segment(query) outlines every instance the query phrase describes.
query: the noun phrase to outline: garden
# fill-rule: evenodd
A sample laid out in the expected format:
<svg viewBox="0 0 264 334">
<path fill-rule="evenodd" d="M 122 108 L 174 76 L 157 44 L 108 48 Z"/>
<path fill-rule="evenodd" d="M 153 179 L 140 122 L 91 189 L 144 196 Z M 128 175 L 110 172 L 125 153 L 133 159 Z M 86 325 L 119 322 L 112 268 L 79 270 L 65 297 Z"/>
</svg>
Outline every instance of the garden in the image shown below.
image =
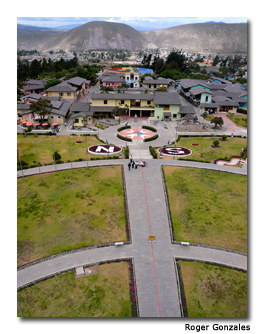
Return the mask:
<svg viewBox="0 0 264 334">
<path fill-rule="evenodd" d="M 209 136 L 210 137 L 204 136 L 197 137 L 189 136 L 179 136 L 179 140 L 176 142 L 176 145 L 172 143 L 170 146 L 165 146 L 168 147 L 174 148 L 178 146 L 187 148 L 193 152 L 190 156 L 179 158 L 183 160 L 213 163 L 215 159 L 220 160 L 229 160 L 233 157 L 240 157 L 241 150 L 247 147 L 247 139 L 239 137 L 228 137 L 224 136 L 225 139 L 223 141 L 221 136 L 215 136 L 217 137 Z M 162 158 L 169 159 L 174 158 L 165 156 Z M 216 139 L 218 142 L 217 144 Z"/>
<path fill-rule="evenodd" d="M 174 241 L 184 241 L 229 249 L 246 253 L 247 251 L 247 176 L 201 169 L 168 166 L 164 166 L 164 171 L 171 215 Z"/>
<path fill-rule="evenodd" d="M 127 240 L 127 231 L 122 183 L 122 173 L 121 166 L 109 166 L 105 167 L 92 167 L 88 169 L 76 169 L 37 175 L 17 179 L 17 242 L 18 266 L 61 252 L 87 246 Z"/>
<path fill-rule="evenodd" d="M 18 170 L 22 169 L 27 168 L 38 167 L 38 161 L 40 166 L 54 164 L 53 152 L 55 153 L 56 164 L 70 162 L 102 159 L 107 159 L 107 156 L 96 157 L 92 154 L 86 152 L 86 146 L 99 145 L 103 143 L 98 140 L 96 136 L 63 136 L 29 135 L 17 135 L 17 146 L 19 154 L 17 165 Z M 119 158 L 118 154 L 110 157 L 117 159 Z"/>
<path fill-rule="evenodd" d="M 192 317 L 199 317 L 203 318 L 208 317 L 247 317 L 247 273 L 240 271 L 215 265 L 195 262 L 182 261 L 178 261 L 178 266 L 180 266 L 180 274 L 183 284 L 181 287 L 181 291 L 185 316 Z"/>
<path fill-rule="evenodd" d="M 247 128 L 247 115 L 239 116 L 241 115 L 227 115 L 227 117 L 233 121 L 236 125 L 241 126 Z"/>
</svg>

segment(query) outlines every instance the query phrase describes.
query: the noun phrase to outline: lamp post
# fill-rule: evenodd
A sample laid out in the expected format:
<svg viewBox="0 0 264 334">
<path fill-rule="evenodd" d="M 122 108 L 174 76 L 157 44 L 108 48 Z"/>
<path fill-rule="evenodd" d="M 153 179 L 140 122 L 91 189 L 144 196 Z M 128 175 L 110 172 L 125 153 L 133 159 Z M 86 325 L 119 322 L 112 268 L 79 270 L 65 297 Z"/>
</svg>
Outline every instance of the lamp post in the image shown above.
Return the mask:
<svg viewBox="0 0 264 334">
<path fill-rule="evenodd" d="M 241 150 L 239 163 L 240 169 L 241 167 L 241 161 L 243 154 L 244 148 L 241 149 Z"/>
<path fill-rule="evenodd" d="M 23 168 L 22 170 L 22 165 L 19 153 L 19 150 L 17 149 L 18 158 L 20 163 L 21 173 L 22 171 L 22 175 L 24 178 Z"/>
<path fill-rule="evenodd" d="M 51 137 L 53 151 L 53 156 L 55 165 L 55 169 L 57 172 L 56 159 L 54 149 L 53 141 Z"/>
<path fill-rule="evenodd" d="M 87 143 L 87 138 L 85 135 L 86 149 L 86 154 L 87 164 L 87 168 L 88 166 L 88 156 Z"/>
<path fill-rule="evenodd" d="M 36 140 L 35 141 L 35 146 L 37 158 L 38 165 L 39 169 L 39 174 L 40 172 L 40 167 L 39 162 L 37 149 Z"/>
<path fill-rule="evenodd" d="M 71 169 L 72 167 L 72 158 L 70 144 L 70 136 L 68 137 L 69 139 L 69 149 L 71 161 Z"/>
<path fill-rule="evenodd" d="M 173 156 L 173 160 L 175 160 L 176 148 L 177 134 L 177 125 L 175 128 L 176 132 L 175 145 L 175 151 Z"/>
</svg>

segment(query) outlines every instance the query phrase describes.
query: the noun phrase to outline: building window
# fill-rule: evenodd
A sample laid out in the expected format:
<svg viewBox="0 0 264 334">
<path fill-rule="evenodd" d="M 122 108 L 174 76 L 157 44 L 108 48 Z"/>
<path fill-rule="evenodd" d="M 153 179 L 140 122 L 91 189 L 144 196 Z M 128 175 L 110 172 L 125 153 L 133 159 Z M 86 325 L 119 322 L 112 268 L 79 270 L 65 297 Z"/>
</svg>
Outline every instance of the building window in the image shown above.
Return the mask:
<svg viewBox="0 0 264 334">
<path fill-rule="evenodd" d="M 147 105 L 150 105 L 151 103 L 151 101 L 147 101 Z"/>
<path fill-rule="evenodd" d="M 67 93 L 67 96 L 71 96 L 71 93 Z"/>
<path fill-rule="evenodd" d="M 173 118 L 176 118 L 177 116 L 177 114 L 173 114 Z"/>
<path fill-rule="evenodd" d="M 107 100 L 104 100 L 104 105 L 106 105 L 107 104 Z"/>
<path fill-rule="evenodd" d="M 205 97 L 205 102 L 208 102 L 208 96 Z"/>
<path fill-rule="evenodd" d="M 59 93 L 59 96 L 62 97 L 63 95 L 63 93 Z"/>
<path fill-rule="evenodd" d="M 124 100 L 121 100 L 121 101 L 122 106 L 125 102 Z"/>
<path fill-rule="evenodd" d="M 75 119 L 75 123 L 79 123 L 79 119 Z"/>
</svg>

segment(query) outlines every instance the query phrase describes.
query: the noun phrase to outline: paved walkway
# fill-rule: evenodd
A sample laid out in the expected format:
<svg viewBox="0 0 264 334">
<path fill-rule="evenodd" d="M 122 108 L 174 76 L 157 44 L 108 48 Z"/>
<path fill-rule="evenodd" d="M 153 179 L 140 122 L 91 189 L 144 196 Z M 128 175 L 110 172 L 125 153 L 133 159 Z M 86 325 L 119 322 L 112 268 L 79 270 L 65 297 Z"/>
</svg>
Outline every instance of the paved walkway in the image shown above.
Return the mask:
<svg viewBox="0 0 264 334">
<path fill-rule="evenodd" d="M 88 167 L 110 164 L 124 164 L 125 175 L 131 231 L 132 243 L 118 248 L 112 246 L 85 250 L 61 256 L 38 263 L 18 271 L 17 286 L 20 287 L 52 275 L 72 269 L 78 266 L 85 266 L 102 261 L 130 257 L 134 258 L 139 310 L 140 317 L 181 317 L 180 297 L 179 298 L 174 260 L 176 258 L 200 260 L 227 265 L 237 268 L 247 269 L 247 259 L 245 255 L 218 249 L 194 246 L 184 246 L 176 244 L 171 244 L 169 225 L 167 214 L 161 174 L 161 165 L 170 165 L 212 169 L 247 175 L 247 168 L 243 169 L 195 162 L 166 160 L 147 160 L 148 167 L 128 170 L 126 160 L 119 161 L 88 161 Z M 40 166 L 40 172 L 55 171 L 55 166 Z M 74 168 L 87 167 L 87 162 L 77 162 L 72 164 Z M 61 170 L 71 168 L 71 163 L 58 165 L 56 170 Z M 23 171 L 24 175 L 30 175 L 34 173 L 39 173 L 39 168 Z M 156 242 L 148 240 L 149 236 L 156 236 Z M 22 177 L 22 172 L 18 170 L 18 175 Z"/>
</svg>

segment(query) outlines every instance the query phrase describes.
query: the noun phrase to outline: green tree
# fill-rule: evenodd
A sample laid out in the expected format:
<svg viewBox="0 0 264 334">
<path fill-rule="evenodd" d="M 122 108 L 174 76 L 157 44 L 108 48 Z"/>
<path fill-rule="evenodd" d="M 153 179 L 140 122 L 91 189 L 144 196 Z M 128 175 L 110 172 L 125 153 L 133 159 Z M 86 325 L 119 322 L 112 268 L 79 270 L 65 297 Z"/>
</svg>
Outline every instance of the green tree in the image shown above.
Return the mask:
<svg viewBox="0 0 264 334">
<path fill-rule="evenodd" d="M 178 70 L 182 72 L 186 70 L 187 68 L 188 60 L 183 51 L 182 50 L 180 51 L 172 51 L 168 56 L 165 63 L 167 67 L 166 69 L 174 69 Z"/>
<path fill-rule="evenodd" d="M 211 121 L 211 123 L 214 123 L 215 125 L 214 129 L 215 128 L 216 128 L 218 124 L 220 127 L 224 124 L 222 123 L 224 123 L 222 117 L 214 117 Z"/>
<path fill-rule="evenodd" d="M 32 61 L 29 68 L 29 74 L 31 78 L 37 78 L 38 76 L 41 72 L 41 61 L 39 61 L 35 59 L 35 60 Z"/>
<path fill-rule="evenodd" d="M 213 143 L 214 146 L 217 147 L 219 146 L 219 141 L 218 140 L 214 140 Z"/>
<path fill-rule="evenodd" d="M 47 89 L 60 83 L 61 83 L 61 81 L 57 79 L 51 79 L 53 80 L 48 80 L 44 87 L 45 90 L 47 90 Z"/>
<path fill-rule="evenodd" d="M 56 150 L 53 155 L 52 153 L 52 156 L 53 160 L 58 161 L 62 160 L 61 159 L 61 156 Z"/>
<path fill-rule="evenodd" d="M 52 105 L 49 99 L 41 99 L 40 100 L 31 104 L 30 109 L 35 117 L 35 114 L 39 116 L 40 118 L 41 123 L 43 123 L 44 119 L 45 116 L 49 115 L 51 110 L 52 110 Z"/>
</svg>

